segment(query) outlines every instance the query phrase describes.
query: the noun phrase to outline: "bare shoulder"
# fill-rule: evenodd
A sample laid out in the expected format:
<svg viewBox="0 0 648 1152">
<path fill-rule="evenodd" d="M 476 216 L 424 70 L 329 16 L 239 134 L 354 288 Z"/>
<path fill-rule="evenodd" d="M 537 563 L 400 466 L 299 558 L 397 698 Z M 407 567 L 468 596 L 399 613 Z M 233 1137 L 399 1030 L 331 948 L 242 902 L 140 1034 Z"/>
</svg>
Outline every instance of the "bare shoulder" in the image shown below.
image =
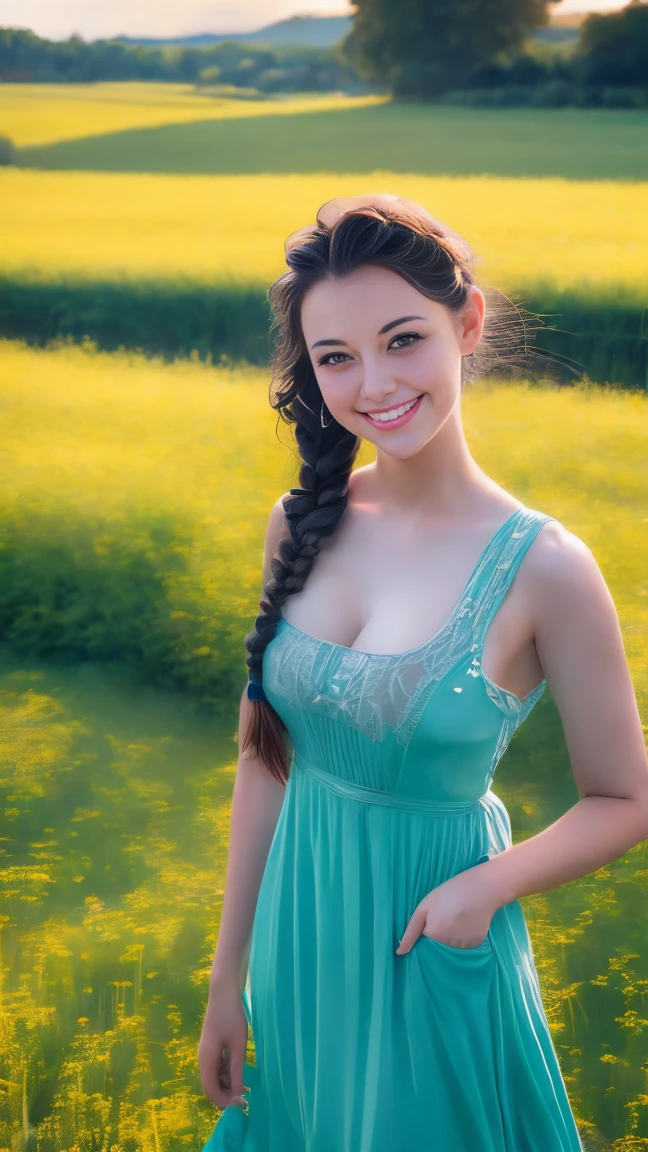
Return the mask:
<svg viewBox="0 0 648 1152">
<path fill-rule="evenodd" d="M 278 498 L 270 511 L 266 534 L 269 541 L 274 541 L 276 546 L 282 536 L 289 536 L 290 534 L 284 508 L 284 501 L 290 497 L 289 491 Z"/>
<path fill-rule="evenodd" d="M 263 576 L 263 584 L 267 583 L 272 574 L 271 567 L 271 560 L 277 551 L 281 538 L 290 538 L 290 532 L 283 504 L 285 499 L 291 495 L 289 491 L 278 498 L 270 511 L 266 531 L 264 547 Z"/>
<path fill-rule="evenodd" d="M 526 570 L 528 586 L 539 616 L 546 620 L 550 614 L 557 621 L 566 614 L 584 617 L 590 611 L 609 611 L 612 605 L 612 598 L 596 559 L 590 547 L 579 536 L 568 530 L 558 519 L 546 522 L 538 532 L 528 551 Z"/>
<path fill-rule="evenodd" d="M 534 644 L 552 696 L 560 714 L 570 759 L 581 797 L 593 795 L 612 795 L 616 797 L 646 796 L 648 783 L 645 742 L 633 682 L 625 650 L 619 618 L 613 598 L 590 546 L 558 521 L 546 521 L 536 535 L 526 554 L 529 597 L 534 623 Z"/>
</svg>

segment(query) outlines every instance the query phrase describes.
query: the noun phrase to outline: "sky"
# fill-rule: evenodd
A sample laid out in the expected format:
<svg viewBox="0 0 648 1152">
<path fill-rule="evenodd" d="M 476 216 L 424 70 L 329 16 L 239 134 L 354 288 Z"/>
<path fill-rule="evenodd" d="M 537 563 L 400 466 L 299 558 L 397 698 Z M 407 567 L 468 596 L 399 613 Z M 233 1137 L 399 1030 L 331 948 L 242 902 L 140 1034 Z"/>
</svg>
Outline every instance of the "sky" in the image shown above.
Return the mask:
<svg viewBox="0 0 648 1152">
<path fill-rule="evenodd" d="M 110 0 L 35 0 L 0 0 L 0 26 L 30 28 L 40 36 L 52 39 L 63 39 L 75 33 L 87 40 L 124 35 L 156 37 L 170 37 L 202 32 L 224 33 L 252 31 L 277 20 L 300 14 L 325 14 L 336 15 L 350 12 L 351 8 L 339 0 L 211 0 Z M 562 13 L 609 10 L 623 7 L 628 0 L 562 0 L 556 6 L 556 11 Z"/>
</svg>

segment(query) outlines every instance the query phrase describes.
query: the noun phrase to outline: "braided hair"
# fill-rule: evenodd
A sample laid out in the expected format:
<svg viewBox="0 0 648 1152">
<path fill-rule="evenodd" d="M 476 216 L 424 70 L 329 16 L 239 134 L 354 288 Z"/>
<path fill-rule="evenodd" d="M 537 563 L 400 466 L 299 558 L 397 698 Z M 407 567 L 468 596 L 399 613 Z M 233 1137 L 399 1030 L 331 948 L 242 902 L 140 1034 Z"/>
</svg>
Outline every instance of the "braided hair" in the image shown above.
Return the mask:
<svg viewBox="0 0 648 1152">
<path fill-rule="evenodd" d="M 326 278 L 340 278 L 365 265 L 378 265 L 396 271 L 423 294 L 458 313 L 466 303 L 473 283 L 475 254 L 465 240 L 413 202 L 393 196 L 362 197 L 363 203 L 334 199 L 319 210 L 316 225 L 303 228 L 289 236 L 284 249 L 289 270 L 274 282 L 267 293 L 272 310 L 275 341 L 270 402 L 286 423 L 295 424 L 295 436 L 301 459 L 298 485 L 282 501 L 290 536 L 282 538 L 271 561 L 271 577 L 264 587 L 254 628 L 244 637 L 249 673 L 247 693 L 254 706 L 241 751 L 251 744 L 278 782 L 286 783 L 289 773 L 284 724 L 265 696 L 262 681 L 263 652 L 275 633 L 286 598 L 302 590 L 319 552 L 321 539 L 332 534 L 347 505 L 349 478 L 362 440 L 338 423 L 326 409 L 302 333 L 301 308 L 304 295 L 313 284 Z M 520 312 L 512 305 L 514 316 L 503 316 L 501 300 L 512 303 L 497 292 L 494 306 L 488 309 L 482 336 L 476 350 L 462 358 L 462 384 L 504 362 L 512 363 L 511 328 L 520 326 Z"/>
</svg>

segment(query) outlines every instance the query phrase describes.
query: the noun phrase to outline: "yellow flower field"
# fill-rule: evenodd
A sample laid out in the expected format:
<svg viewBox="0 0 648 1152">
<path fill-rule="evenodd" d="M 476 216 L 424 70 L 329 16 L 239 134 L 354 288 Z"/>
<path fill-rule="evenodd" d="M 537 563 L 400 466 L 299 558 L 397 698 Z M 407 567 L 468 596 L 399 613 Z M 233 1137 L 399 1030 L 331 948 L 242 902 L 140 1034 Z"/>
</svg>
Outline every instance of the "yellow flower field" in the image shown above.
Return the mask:
<svg viewBox="0 0 648 1152">
<path fill-rule="evenodd" d="M 183 278 L 267 284 L 285 269 L 282 246 L 288 233 L 313 220 L 319 205 L 335 196 L 386 190 L 415 199 L 467 238 L 483 261 L 478 267 L 479 280 L 504 289 L 536 287 L 547 282 L 562 288 L 627 291 L 633 296 L 646 292 L 648 284 L 648 184 L 484 177 L 420 177 L 384 171 L 371 176 L 339 175 L 188 176 L 0 170 L 0 272 L 57 278 L 60 274 L 90 278 Z"/>
<path fill-rule="evenodd" d="M 622 110 L 445 108 L 331 94 L 258 100 L 216 98 L 182 84 L 0 85 L 0 130 L 17 144 L 16 166 L 0 168 L 0 307 L 5 331 L 40 342 L 70 331 L 79 342 L 40 348 L 0 338 L 3 450 L 0 468 L 0 797 L 6 826 L 0 858 L 0 1035 L 0 1150 L 164 1152 L 199 1149 L 214 1125 L 215 1111 L 200 1089 L 196 1052 L 222 903 L 239 700 L 247 675 L 244 639 L 258 613 L 264 532 L 272 503 L 299 480 L 293 433 L 268 405 L 269 371 L 233 363 L 239 355 L 255 354 L 268 322 L 262 294 L 284 267 L 283 241 L 331 197 L 385 190 L 413 198 L 466 237 L 478 254 L 477 278 L 560 323 L 576 343 L 565 353 L 598 369 L 597 379 L 647 385 L 641 310 L 648 296 L 647 114 Z M 528 506 L 550 513 L 591 547 L 614 598 L 646 736 L 648 719 L 648 392 L 493 379 L 469 385 L 461 402 L 469 446 L 485 471 Z M 635 1152 L 648 1147 L 645 1086 L 640 1069 L 648 1066 L 647 962 L 641 942 L 648 871 L 645 843 L 588 877 L 523 900 L 549 1021 L 575 1111 L 597 1152 Z M 559 715 L 548 691 L 498 767 L 495 789 L 508 808 L 516 841 L 544 828 L 578 799 Z M 189 358 L 167 362 L 135 352 L 102 353 L 84 334 L 106 347 L 135 347 Z M 365 442 L 356 466 L 374 458 Z"/>
<path fill-rule="evenodd" d="M 221 98 L 200 94 L 192 84 L 135 82 L 105 82 L 86 84 L 3 84 L 0 96 L 1 131 L 10 137 L 18 147 L 43 144 L 130 129 L 189 122 L 204 119 L 235 118 L 262 115 L 291 114 L 302 111 L 362 107 L 384 102 L 385 98 L 376 96 L 351 97 L 328 93 L 285 99 L 278 97 L 260 101 Z"/>
<path fill-rule="evenodd" d="M 214 645 L 213 628 L 223 614 L 245 626 L 257 609 L 263 534 L 270 507 L 296 480 L 298 463 L 289 430 L 282 422 L 275 437 L 276 415 L 268 404 L 269 375 L 256 369 L 234 371 L 183 361 L 167 365 L 133 354 L 109 355 L 77 347 L 39 352 L 7 341 L 0 344 L 0 376 L 3 380 L 4 465 L 0 477 L 0 498 L 7 522 L 21 525 L 27 548 L 35 514 L 45 514 L 61 536 L 79 526 L 103 524 L 108 536 L 128 524 L 129 517 L 167 513 L 188 537 L 177 543 L 189 566 L 169 578 L 170 610 L 181 609 L 193 615 L 196 637 L 204 625 L 211 634 L 202 644 Z M 468 438 L 479 464 L 526 503 L 556 515 L 593 549 L 610 584 L 620 613 L 637 686 L 648 719 L 648 519 L 648 400 L 644 394 L 585 387 L 563 388 L 481 381 L 468 389 L 463 401 Z M 373 447 L 364 443 L 358 463 L 372 459 Z"/>
<path fill-rule="evenodd" d="M 215 1112 L 200 1090 L 195 1055 L 222 900 L 231 789 L 235 763 L 235 706 L 246 678 L 243 639 L 258 608 L 264 530 L 270 507 L 298 478 L 291 433 L 268 405 L 268 372 L 183 361 L 166 364 L 134 354 L 99 354 L 88 345 L 43 351 L 0 340 L 0 378 L 3 382 L 3 456 L 1 470 L 0 618 L 15 647 L 0 653 L 0 715 L 4 812 L 8 831 L 0 874 L 3 894 L 5 967 L 0 975 L 3 1076 L 14 1087 L 0 1098 L 0 1146 L 9 1148 L 19 1130 L 49 1152 L 98 1146 L 123 1151 L 201 1146 L 213 1127 Z M 470 385 L 461 401 L 469 444 L 479 465 L 526 504 L 556 516 L 591 547 L 614 596 L 639 704 L 648 735 L 648 399 L 644 394 L 581 386 L 570 388 L 491 381 Z M 641 844 L 610 866 L 560 889 L 523 900 L 552 1032 L 578 1118 L 594 1133 L 601 1117 L 593 1089 L 608 1073 L 600 1058 L 625 1066 L 646 1058 L 642 955 L 634 944 L 648 870 Z M 556 708 L 547 693 L 499 767 L 495 787 L 510 812 L 516 840 L 540 830 L 577 800 Z M 27 1132 L 22 1091 L 25 1061 L 47 1104 Z M 630 1110 L 643 1108 L 641 1088 L 628 1081 L 621 1098 Z M 619 1119 L 614 1152 L 640 1148 Z M 374 449 L 365 442 L 356 464 L 370 462 Z M 182 697 L 159 688 L 189 688 Z"/>
</svg>

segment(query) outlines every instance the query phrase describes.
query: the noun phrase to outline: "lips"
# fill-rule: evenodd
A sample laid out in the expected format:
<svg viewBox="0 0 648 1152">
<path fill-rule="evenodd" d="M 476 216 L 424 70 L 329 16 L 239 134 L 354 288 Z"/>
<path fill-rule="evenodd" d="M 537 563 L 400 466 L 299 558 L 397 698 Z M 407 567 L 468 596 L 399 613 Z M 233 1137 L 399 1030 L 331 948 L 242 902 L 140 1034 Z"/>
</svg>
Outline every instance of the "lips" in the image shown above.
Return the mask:
<svg viewBox="0 0 648 1152">
<path fill-rule="evenodd" d="M 388 412 L 403 406 L 398 404 L 392 404 L 389 408 L 385 408 L 378 410 L 374 410 L 374 413 L 364 412 L 360 413 L 372 427 L 382 430 L 388 430 L 394 428 L 399 428 L 409 421 L 418 410 L 423 398 L 423 393 L 411 405 L 402 415 L 393 419 L 386 420 L 373 417 L 381 412 Z"/>
<path fill-rule="evenodd" d="M 387 412 L 396 410 L 400 407 L 413 404 L 418 397 L 414 397 L 407 401 L 396 402 L 382 408 L 373 410 L 368 410 L 362 414 L 373 416 Z"/>
</svg>

